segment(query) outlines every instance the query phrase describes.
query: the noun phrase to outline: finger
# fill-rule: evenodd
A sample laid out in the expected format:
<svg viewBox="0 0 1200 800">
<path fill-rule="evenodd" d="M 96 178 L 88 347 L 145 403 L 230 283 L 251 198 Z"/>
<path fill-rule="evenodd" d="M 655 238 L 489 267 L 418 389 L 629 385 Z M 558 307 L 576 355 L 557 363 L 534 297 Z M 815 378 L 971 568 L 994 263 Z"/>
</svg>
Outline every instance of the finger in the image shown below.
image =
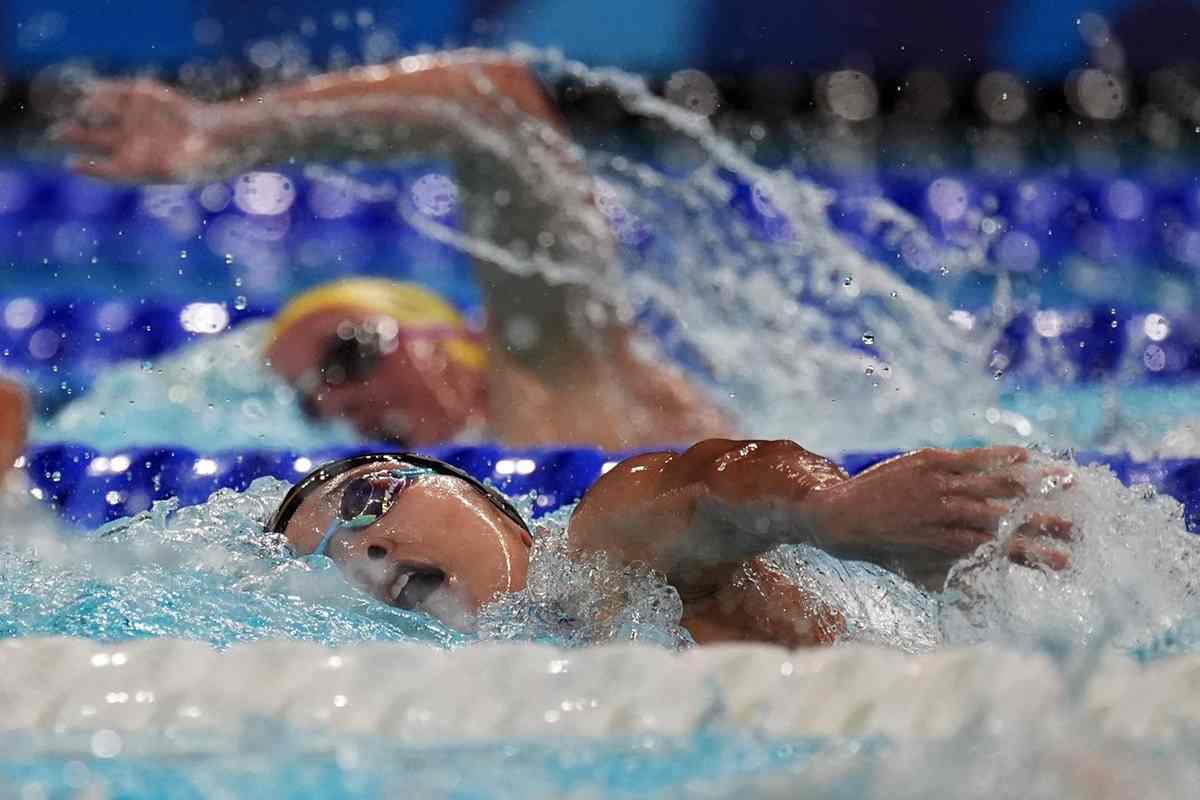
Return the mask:
<svg viewBox="0 0 1200 800">
<path fill-rule="evenodd" d="M 942 505 L 939 522 L 944 526 L 953 529 L 963 528 L 990 535 L 994 535 L 1001 521 L 1008 512 L 1007 508 L 998 503 L 968 498 L 956 498 Z"/>
<path fill-rule="evenodd" d="M 1015 536 L 1021 537 L 1033 537 L 1038 536 L 1047 537 L 1063 541 L 1073 541 L 1073 524 L 1068 520 L 1056 516 L 1041 514 L 1034 514 L 1017 529 Z"/>
<path fill-rule="evenodd" d="M 1020 475 L 1013 471 L 998 471 L 987 473 L 976 473 L 950 478 L 946 486 L 951 493 L 979 499 L 1012 499 L 1026 496 L 1026 486 Z"/>
<path fill-rule="evenodd" d="M 951 471 L 959 473 L 988 471 L 1007 467 L 1028 461 L 1029 452 L 1026 448 L 1019 446 L 994 446 L 960 451 L 952 453 L 947 465 Z"/>
<path fill-rule="evenodd" d="M 85 127 L 75 122 L 68 122 L 53 127 L 48 134 L 51 140 L 58 143 L 70 145 L 79 149 L 102 154 L 108 154 L 114 152 L 119 146 L 123 138 L 122 132 L 115 128 L 99 128 Z"/>
<path fill-rule="evenodd" d="M 1009 542 L 1009 558 L 1015 563 L 1029 567 L 1043 566 L 1055 571 L 1063 570 L 1070 565 L 1070 557 L 1066 551 L 1037 540 L 1022 536 L 1016 536 Z"/>
</svg>

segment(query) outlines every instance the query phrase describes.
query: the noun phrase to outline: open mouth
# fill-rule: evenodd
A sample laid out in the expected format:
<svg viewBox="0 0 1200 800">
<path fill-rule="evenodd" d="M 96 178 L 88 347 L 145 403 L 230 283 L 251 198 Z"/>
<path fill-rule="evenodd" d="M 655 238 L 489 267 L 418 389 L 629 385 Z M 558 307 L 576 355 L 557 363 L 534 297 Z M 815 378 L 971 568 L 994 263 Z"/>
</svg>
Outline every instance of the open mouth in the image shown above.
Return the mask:
<svg viewBox="0 0 1200 800">
<path fill-rule="evenodd" d="M 420 566 L 402 565 L 394 581 L 386 592 L 386 599 L 391 605 L 408 610 L 423 609 L 430 597 L 445 585 L 446 574 L 437 568 Z"/>
</svg>

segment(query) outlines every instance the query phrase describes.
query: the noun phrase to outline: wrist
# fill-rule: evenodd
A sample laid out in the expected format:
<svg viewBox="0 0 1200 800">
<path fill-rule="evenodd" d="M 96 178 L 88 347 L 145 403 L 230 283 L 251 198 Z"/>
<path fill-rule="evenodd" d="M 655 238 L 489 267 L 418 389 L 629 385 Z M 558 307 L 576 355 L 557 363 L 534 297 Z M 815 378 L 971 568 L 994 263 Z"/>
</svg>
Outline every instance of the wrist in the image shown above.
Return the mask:
<svg viewBox="0 0 1200 800">
<path fill-rule="evenodd" d="M 265 127 L 265 112 L 262 107 L 243 100 L 233 100 L 215 103 L 199 103 L 190 111 L 192 122 L 183 144 L 185 171 L 194 178 L 201 178 L 226 175 L 248 166 L 257 160 L 253 154 L 258 150 L 258 132 Z"/>
<path fill-rule="evenodd" d="M 806 499 L 805 508 L 808 515 L 811 544 L 838 558 L 861 560 L 865 558 L 866 549 L 853 524 L 855 503 L 850 490 L 850 480 L 814 490 Z"/>
</svg>

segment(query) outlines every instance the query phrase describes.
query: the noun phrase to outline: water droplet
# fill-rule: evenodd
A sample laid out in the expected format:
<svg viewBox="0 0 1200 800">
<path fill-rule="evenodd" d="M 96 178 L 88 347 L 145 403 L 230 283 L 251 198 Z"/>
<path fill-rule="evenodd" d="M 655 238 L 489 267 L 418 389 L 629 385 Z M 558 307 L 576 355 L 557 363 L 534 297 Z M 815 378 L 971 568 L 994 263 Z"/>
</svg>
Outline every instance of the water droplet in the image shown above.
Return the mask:
<svg viewBox="0 0 1200 800">
<path fill-rule="evenodd" d="M 890 292 L 890 297 L 894 299 L 898 298 L 898 292 L 894 290 Z"/>
<path fill-rule="evenodd" d="M 61 471 L 55 470 L 50 475 L 50 480 L 54 483 L 58 483 L 62 480 L 62 475 Z"/>
<path fill-rule="evenodd" d="M 152 368 L 152 362 L 148 361 L 142 361 L 141 368 L 143 372 L 149 372 Z"/>
<path fill-rule="evenodd" d="M 234 262 L 234 256 L 230 253 L 226 253 L 224 256 L 225 263 L 228 265 L 232 265 Z"/>
<path fill-rule="evenodd" d="M 235 298 L 234 305 L 235 309 L 240 310 L 245 310 L 247 306 L 247 299 L 244 295 L 239 295 Z"/>
<path fill-rule="evenodd" d="M 187 259 L 188 257 L 188 251 L 185 249 L 180 251 L 180 258 L 183 259 Z"/>
<path fill-rule="evenodd" d="M 845 287 L 849 287 L 853 285 L 854 280 L 852 275 L 847 275 L 844 279 L 843 284 Z"/>
<path fill-rule="evenodd" d="M 234 286 L 238 288 L 242 287 L 244 282 L 242 278 L 240 277 L 234 279 Z"/>
<path fill-rule="evenodd" d="M 1000 369 L 994 371 L 993 375 L 993 379 L 998 381 L 1002 378 L 1004 374 L 1004 370 L 998 370 Z"/>
<path fill-rule="evenodd" d="M 951 271 L 950 267 L 946 265 L 939 266 L 939 274 L 944 277 L 950 275 Z"/>
<path fill-rule="evenodd" d="M 865 374 L 868 376 L 874 375 L 875 371 L 873 367 L 868 365 L 865 369 Z"/>
<path fill-rule="evenodd" d="M 861 338 L 863 343 L 868 346 L 873 345 L 875 341 L 875 337 L 873 333 L 869 332 L 863 333 Z"/>
</svg>

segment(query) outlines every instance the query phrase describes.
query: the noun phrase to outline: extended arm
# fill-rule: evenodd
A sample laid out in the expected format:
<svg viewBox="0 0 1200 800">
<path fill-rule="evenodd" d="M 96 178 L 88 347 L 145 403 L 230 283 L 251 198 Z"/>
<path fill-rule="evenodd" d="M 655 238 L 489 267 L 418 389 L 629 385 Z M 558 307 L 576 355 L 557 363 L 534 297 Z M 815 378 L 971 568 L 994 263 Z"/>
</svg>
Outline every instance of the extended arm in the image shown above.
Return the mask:
<svg viewBox="0 0 1200 800">
<path fill-rule="evenodd" d="M 685 621 L 696 636 L 713 639 L 754 638 L 794 644 L 828 639 L 838 628 L 837 613 L 783 581 L 759 557 L 780 544 L 811 544 L 838 556 L 868 560 L 901 572 L 929 586 L 939 587 L 951 565 L 994 537 L 1008 500 L 1024 494 L 1021 465 L 1029 456 L 1023 448 L 994 448 L 957 452 L 927 450 L 894 459 L 850 479 L 835 464 L 788 441 L 707 440 L 682 453 L 655 453 L 626 460 L 602 477 L 578 506 L 569 531 L 571 546 L 580 553 L 603 552 L 626 563 L 643 562 L 665 575 L 683 598 Z M 1038 520 L 1036 527 L 1023 529 L 1009 547 L 1014 559 L 1064 567 L 1067 556 L 1038 535 L 1066 537 L 1070 525 L 1059 520 Z"/>
<path fill-rule="evenodd" d="M 402 154 L 439 155 L 452 159 L 460 182 L 468 240 L 455 242 L 474 256 L 492 319 L 494 341 L 526 365 L 543 371 L 573 360 L 580 350 L 608 344 L 598 332 L 615 327 L 621 306 L 615 296 L 612 241 L 593 199 L 591 183 L 536 77 L 525 66 L 500 55 L 467 51 L 433 56 L 411 56 L 392 64 L 312 77 L 299 83 L 218 104 L 202 103 L 155 82 L 98 82 L 82 102 L 78 118 L 59 128 L 59 138 L 85 151 L 77 166 L 84 173 L 119 180 L 193 180 L 294 158 L 346 155 L 386 157 Z M 409 216 L 429 234 L 453 239 L 456 233 L 414 213 Z"/>
</svg>

